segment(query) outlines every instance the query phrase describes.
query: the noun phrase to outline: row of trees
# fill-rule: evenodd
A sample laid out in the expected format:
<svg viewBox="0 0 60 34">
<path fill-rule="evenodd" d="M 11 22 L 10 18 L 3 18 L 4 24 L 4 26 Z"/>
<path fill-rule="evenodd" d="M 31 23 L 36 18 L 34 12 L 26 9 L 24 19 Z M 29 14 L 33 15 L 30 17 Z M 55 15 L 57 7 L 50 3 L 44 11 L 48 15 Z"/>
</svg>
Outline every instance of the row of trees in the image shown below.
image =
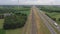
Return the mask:
<svg viewBox="0 0 60 34">
<path fill-rule="evenodd" d="M 26 14 L 16 13 L 14 15 L 8 16 L 5 17 L 5 21 L 3 27 L 5 30 L 12 29 L 20 28 L 24 26 L 26 22 L 27 18 L 27 15 Z"/>
<path fill-rule="evenodd" d="M 49 6 L 47 7 L 43 6 L 39 8 L 42 8 L 40 10 L 51 12 L 60 12 L 60 8 L 58 7 Z"/>
<path fill-rule="evenodd" d="M 8 7 L 0 7 L 0 13 L 8 13 L 12 12 L 13 13 L 19 11 L 29 11 L 31 9 L 26 7 L 20 8 L 19 6 L 19 9 L 16 5 L 15 7 L 9 6 L 10 7 L 6 6 Z"/>
</svg>

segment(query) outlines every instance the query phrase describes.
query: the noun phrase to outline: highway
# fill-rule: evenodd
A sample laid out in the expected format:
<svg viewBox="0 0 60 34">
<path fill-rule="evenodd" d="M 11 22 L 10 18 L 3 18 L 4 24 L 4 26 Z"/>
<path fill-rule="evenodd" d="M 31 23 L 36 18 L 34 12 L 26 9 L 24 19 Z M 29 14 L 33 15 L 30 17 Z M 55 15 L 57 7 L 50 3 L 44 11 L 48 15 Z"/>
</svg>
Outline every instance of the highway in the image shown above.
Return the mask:
<svg viewBox="0 0 60 34">
<path fill-rule="evenodd" d="M 38 30 L 39 27 L 37 25 L 38 22 L 41 23 L 39 22 L 39 19 L 41 19 L 45 25 L 42 26 L 46 26 L 50 32 L 51 34 L 57 34 L 57 33 L 53 27 L 55 27 L 57 30 L 60 31 L 60 28 L 59 25 L 55 26 L 54 23 L 57 23 L 50 18 L 47 15 L 45 15 L 45 13 L 42 12 L 43 12 L 34 6 L 31 9 L 31 13 L 30 14 L 31 14 L 29 21 L 25 26 L 23 34 L 41 34 L 39 33 L 40 30 Z M 37 17 L 36 14 L 39 16 Z M 36 20 L 38 18 L 38 20 Z M 25 31 L 26 33 L 24 33 Z M 35 13 L 37 13 L 35 14 Z M 54 26 L 52 27 L 52 26 Z M 38 17 L 39 17 L 39 18 Z M 29 25 L 30 24 L 30 25 Z M 44 32 L 43 33 L 44 33 Z"/>
<path fill-rule="evenodd" d="M 31 28 L 31 34 L 37 34 L 37 27 L 35 22 L 35 18 L 34 11 L 32 8 L 32 28 L 31 26 L 32 30 Z"/>
</svg>

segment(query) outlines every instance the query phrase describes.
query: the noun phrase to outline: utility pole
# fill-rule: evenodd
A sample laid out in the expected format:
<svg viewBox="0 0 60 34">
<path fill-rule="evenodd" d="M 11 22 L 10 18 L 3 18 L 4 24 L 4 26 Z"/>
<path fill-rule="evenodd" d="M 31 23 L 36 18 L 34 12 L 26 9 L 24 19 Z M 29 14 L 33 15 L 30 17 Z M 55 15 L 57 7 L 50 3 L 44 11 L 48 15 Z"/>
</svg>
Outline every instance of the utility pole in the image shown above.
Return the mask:
<svg viewBox="0 0 60 34">
<path fill-rule="evenodd" d="M 18 10 L 19 8 L 19 0 L 18 1 Z"/>
</svg>

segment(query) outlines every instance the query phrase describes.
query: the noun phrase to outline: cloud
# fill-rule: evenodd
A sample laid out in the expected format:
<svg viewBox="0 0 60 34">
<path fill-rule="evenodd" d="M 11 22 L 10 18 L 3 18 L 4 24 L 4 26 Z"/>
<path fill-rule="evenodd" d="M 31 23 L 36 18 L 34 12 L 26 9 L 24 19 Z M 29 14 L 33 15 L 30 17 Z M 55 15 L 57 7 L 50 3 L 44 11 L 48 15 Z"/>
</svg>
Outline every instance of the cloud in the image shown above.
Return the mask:
<svg viewBox="0 0 60 34">
<path fill-rule="evenodd" d="M 18 0 L 0 0 L 0 5 L 4 4 L 7 5 L 19 5 L 17 4 L 24 5 L 60 5 L 60 0 L 19 0 L 19 2 L 18 4 Z"/>
<path fill-rule="evenodd" d="M 42 5 L 46 4 L 44 5 L 51 4 L 52 1 L 53 3 L 53 0 L 33 0 L 29 1 L 22 2 L 19 4 L 27 4 L 32 5 L 30 4 L 35 5 L 33 4 L 38 5 Z"/>
</svg>

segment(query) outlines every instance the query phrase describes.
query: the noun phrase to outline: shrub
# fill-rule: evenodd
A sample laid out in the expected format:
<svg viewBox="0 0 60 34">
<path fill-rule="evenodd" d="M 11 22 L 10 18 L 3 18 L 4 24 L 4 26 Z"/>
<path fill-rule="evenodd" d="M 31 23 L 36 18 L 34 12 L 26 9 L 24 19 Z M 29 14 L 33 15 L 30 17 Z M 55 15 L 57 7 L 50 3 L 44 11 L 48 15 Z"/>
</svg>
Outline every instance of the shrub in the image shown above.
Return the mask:
<svg viewBox="0 0 60 34">
<path fill-rule="evenodd" d="M 58 20 L 60 21 L 60 17 Z"/>
<path fill-rule="evenodd" d="M 51 18 L 55 21 L 56 21 L 56 18 Z"/>
<path fill-rule="evenodd" d="M 27 18 L 27 15 L 26 14 L 16 13 L 15 15 L 7 16 L 5 18 L 5 22 L 3 26 L 3 28 L 7 30 L 8 29 L 14 29 L 23 27 L 26 22 Z"/>
</svg>

